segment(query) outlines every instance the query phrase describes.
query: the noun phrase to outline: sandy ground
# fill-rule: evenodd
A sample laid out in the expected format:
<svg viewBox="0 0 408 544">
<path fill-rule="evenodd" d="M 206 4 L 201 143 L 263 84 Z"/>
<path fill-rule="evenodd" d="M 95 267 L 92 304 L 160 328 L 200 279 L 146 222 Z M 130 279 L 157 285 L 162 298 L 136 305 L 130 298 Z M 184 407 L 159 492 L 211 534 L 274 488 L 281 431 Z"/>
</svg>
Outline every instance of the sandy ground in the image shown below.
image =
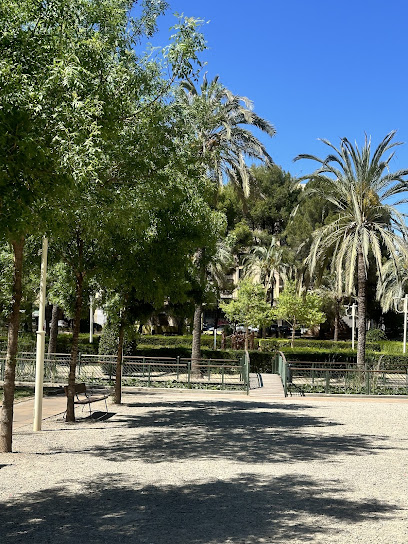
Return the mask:
<svg viewBox="0 0 408 544">
<path fill-rule="evenodd" d="M 160 544 L 299 543 L 309 542 L 406 544 L 408 540 L 407 484 L 408 474 L 408 401 L 291 398 L 274 402 L 235 396 L 183 395 L 170 391 L 126 395 L 122 406 L 110 406 L 109 418 L 100 421 L 83 418 L 75 424 L 67 424 L 57 417 L 44 421 L 42 432 L 32 433 L 30 426 L 18 428 L 14 436 L 14 454 L 0 454 L 0 542 L 5 544 L 26 543 L 113 543 Z"/>
</svg>

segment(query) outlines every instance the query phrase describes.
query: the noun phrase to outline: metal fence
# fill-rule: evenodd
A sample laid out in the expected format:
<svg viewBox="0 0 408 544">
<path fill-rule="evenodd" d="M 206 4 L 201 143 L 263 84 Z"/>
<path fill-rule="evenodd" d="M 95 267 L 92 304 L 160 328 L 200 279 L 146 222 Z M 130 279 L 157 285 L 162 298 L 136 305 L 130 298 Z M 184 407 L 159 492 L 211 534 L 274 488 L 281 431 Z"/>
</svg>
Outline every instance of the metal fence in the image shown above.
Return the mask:
<svg viewBox="0 0 408 544">
<path fill-rule="evenodd" d="M 283 353 L 279 352 L 276 356 L 278 371 L 281 377 L 285 395 L 296 393 L 354 394 L 377 395 L 408 395 L 408 368 L 391 369 L 381 368 L 367 368 L 363 369 L 357 368 L 356 364 L 341 362 L 315 362 L 301 361 L 287 362 Z"/>
<path fill-rule="evenodd" d="M 245 390 L 248 394 L 249 386 L 249 358 L 247 354 L 239 360 L 213 359 L 201 359 L 197 361 L 184 358 L 146 357 L 124 356 L 121 370 L 122 386 L 149 387 L 178 387 L 231 390 Z M 78 360 L 76 368 L 76 381 L 100 385 L 112 385 L 116 378 L 116 356 L 102 355 L 78 354 Z M 44 362 L 44 383 L 50 385 L 64 385 L 68 383 L 70 360 L 70 354 L 52 354 L 46 356 Z M 32 352 L 25 352 L 18 355 L 16 366 L 16 382 L 32 384 L 35 380 L 36 354 Z M 4 370 L 6 357 L 5 353 L 0 353 L 0 380 L 4 381 Z"/>
</svg>

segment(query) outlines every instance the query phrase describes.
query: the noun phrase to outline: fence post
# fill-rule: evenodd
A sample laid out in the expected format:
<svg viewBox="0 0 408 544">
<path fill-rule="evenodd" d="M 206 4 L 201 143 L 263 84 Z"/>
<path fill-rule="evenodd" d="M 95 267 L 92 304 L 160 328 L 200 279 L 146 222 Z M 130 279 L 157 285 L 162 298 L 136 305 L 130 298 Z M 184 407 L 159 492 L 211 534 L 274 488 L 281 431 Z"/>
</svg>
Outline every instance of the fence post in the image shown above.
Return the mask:
<svg viewBox="0 0 408 544">
<path fill-rule="evenodd" d="M 369 395 L 370 393 L 370 374 L 366 367 L 365 371 L 366 377 L 366 394 Z"/>
<path fill-rule="evenodd" d="M 222 386 L 221 388 L 223 391 L 224 387 L 224 376 L 225 368 L 223 363 L 222 368 Z"/>
<path fill-rule="evenodd" d="M 144 379 L 145 375 L 145 359 L 143 356 L 142 363 L 142 376 Z"/>
<path fill-rule="evenodd" d="M 188 388 L 191 388 L 191 361 L 188 361 L 187 363 L 188 383 Z"/>
<path fill-rule="evenodd" d="M 151 381 L 151 366 L 149 362 L 148 364 L 148 387 L 150 387 Z"/>
<path fill-rule="evenodd" d="M 287 381 L 288 367 L 287 363 L 284 364 L 282 359 L 282 369 L 283 373 L 282 375 L 283 379 L 284 391 L 284 396 L 287 397 Z"/>
<path fill-rule="evenodd" d="M 80 377 L 81 371 L 81 352 L 78 352 L 78 361 L 77 365 L 78 373 L 78 378 Z"/>
<path fill-rule="evenodd" d="M 325 390 L 326 394 L 329 393 L 330 379 L 330 373 L 327 369 L 326 374 L 326 385 Z"/>
<path fill-rule="evenodd" d="M 177 376 L 177 381 L 179 381 L 179 370 L 180 360 L 180 356 L 177 356 L 176 360 Z"/>
</svg>

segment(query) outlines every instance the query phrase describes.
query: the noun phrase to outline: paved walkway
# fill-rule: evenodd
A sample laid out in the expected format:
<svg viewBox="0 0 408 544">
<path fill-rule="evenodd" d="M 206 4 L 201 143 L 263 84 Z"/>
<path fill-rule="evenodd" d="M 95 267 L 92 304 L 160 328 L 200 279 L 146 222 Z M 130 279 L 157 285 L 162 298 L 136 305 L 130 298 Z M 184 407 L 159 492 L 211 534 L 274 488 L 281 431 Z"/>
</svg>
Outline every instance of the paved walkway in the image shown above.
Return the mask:
<svg viewBox="0 0 408 544">
<path fill-rule="evenodd" d="M 257 388 L 249 390 L 249 397 L 260 398 L 264 400 L 281 399 L 285 398 L 284 395 L 284 391 L 280 376 L 276 374 L 261 374 L 262 382 L 262 387 Z"/>
<path fill-rule="evenodd" d="M 34 414 L 34 396 L 14 403 L 14 409 L 13 428 L 16 429 L 26 425 L 33 424 Z M 66 396 L 55 396 L 51 397 L 43 397 L 42 419 L 44 420 L 61 413 L 64 413 L 66 409 Z"/>
</svg>

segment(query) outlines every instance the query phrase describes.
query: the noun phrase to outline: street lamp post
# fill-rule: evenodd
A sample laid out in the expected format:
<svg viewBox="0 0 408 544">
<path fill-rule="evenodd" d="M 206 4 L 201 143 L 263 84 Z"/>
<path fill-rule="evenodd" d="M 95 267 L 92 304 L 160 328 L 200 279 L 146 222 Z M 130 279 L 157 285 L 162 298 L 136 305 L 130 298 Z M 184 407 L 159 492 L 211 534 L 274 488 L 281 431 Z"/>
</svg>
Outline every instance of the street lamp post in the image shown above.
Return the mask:
<svg viewBox="0 0 408 544">
<path fill-rule="evenodd" d="M 357 305 L 358 304 L 354 303 L 350 306 L 351 305 L 346 306 L 346 315 L 350 317 L 350 313 L 349 312 L 351 307 L 352 327 L 352 350 L 356 349 L 355 348 L 355 322 Z"/>
<path fill-rule="evenodd" d="M 34 414 L 33 431 L 41 431 L 42 413 L 43 389 L 44 364 L 45 342 L 44 320 L 45 316 L 46 288 L 47 256 L 48 246 L 48 239 L 44 236 L 42 243 L 41 271 L 40 280 L 39 311 L 37 337 L 36 362 L 35 391 Z"/>
<path fill-rule="evenodd" d="M 406 294 L 403 298 L 399 297 L 395 297 L 394 300 L 395 305 L 395 309 L 397 313 L 403 313 L 404 315 L 403 341 L 403 352 L 405 355 L 406 351 L 407 328 L 408 301 L 408 294 Z M 401 310 L 399 306 L 399 305 L 401 301 L 403 301 L 403 306 Z"/>
</svg>

